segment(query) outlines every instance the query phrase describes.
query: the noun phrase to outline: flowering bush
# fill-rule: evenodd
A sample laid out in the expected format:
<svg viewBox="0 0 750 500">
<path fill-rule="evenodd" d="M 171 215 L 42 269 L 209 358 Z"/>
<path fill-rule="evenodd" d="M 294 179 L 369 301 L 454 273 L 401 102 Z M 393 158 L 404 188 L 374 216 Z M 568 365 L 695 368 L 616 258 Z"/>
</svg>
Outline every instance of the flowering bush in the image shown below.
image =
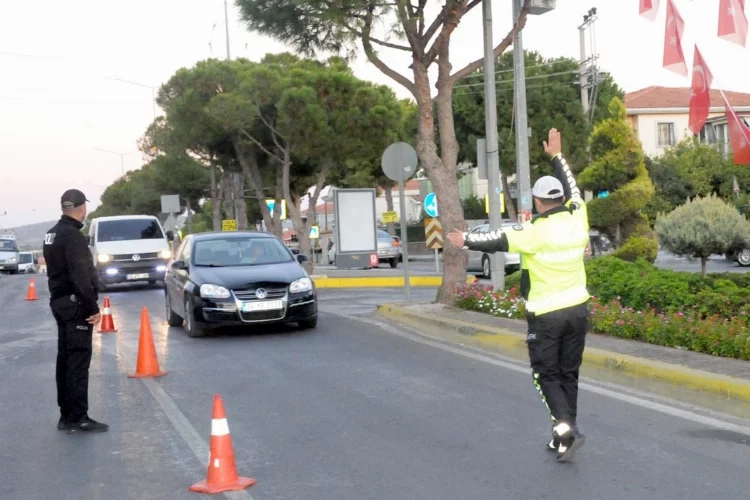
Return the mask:
<svg viewBox="0 0 750 500">
<path fill-rule="evenodd" d="M 590 331 L 619 338 L 638 340 L 670 347 L 682 347 L 692 351 L 706 353 L 718 356 L 750 360 L 750 318 L 747 311 L 741 311 L 735 316 L 724 318 L 717 314 L 704 318 L 705 313 L 695 309 L 684 312 L 661 312 L 655 309 L 639 310 L 623 305 L 619 297 L 605 302 L 594 296 L 590 303 Z M 488 313 L 494 316 L 516 319 L 525 319 L 524 301 L 515 285 L 510 290 L 495 292 L 491 287 L 473 284 L 462 288 L 457 292 L 456 305 L 462 309 Z"/>
</svg>

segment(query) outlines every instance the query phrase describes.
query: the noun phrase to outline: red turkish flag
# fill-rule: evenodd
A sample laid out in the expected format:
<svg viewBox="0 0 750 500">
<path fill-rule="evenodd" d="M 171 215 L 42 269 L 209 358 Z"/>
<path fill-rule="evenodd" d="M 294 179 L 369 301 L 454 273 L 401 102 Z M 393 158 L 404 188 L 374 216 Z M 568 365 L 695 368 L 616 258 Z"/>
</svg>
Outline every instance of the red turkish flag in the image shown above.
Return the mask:
<svg viewBox="0 0 750 500">
<path fill-rule="evenodd" d="M 654 21 L 658 13 L 660 5 L 660 0 L 640 0 L 640 5 L 639 14 L 650 21 Z"/>
<path fill-rule="evenodd" d="M 691 93 L 689 115 L 689 128 L 694 135 L 698 135 L 703 127 L 709 115 L 710 107 L 710 88 L 712 84 L 713 77 L 703 58 L 696 44 L 694 56 Z"/>
<path fill-rule="evenodd" d="M 720 0 L 719 24 L 718 29 L 718 36 L 725 40 L 739 45 L 745 48 L 748 34 L 748 20 L 744 12 L 745 4 L 745 0 Z"/>
<path fill-rule="evenodd" d="M 681 43 L 685 24 L 683 19 L 674 4 L 673 0 L 668 0 L 665 33 L 663 61 L 663 67 L 680 75 L 687 77 L 688 73 L 687 67 Z"/>
<path fill-rule="evenodd" d="M 750 165 L 750 129 L 730 106 L 725 97 L 724 98 L 731 147 L 733 152 L 735 165 Z"/>
</svg>

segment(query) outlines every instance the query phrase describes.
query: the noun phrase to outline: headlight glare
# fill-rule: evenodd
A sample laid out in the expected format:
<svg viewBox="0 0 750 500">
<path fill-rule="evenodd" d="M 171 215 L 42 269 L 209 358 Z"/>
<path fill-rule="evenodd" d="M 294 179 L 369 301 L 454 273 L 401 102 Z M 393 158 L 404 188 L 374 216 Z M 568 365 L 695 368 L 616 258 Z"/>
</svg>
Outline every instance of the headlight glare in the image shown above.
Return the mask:
<svg viewBox="0 0 750 500">
<path fill-rule="evenodd" d="M 159 258 L 165 259 L 169 259 L 172 257 L 172 253 L 171 250 L 166 249 L 159 252 Z"/>
<path fill-rule="evenodd" d="M 106 263 L 108 262 L 112 259 L 111 255 L 105 254 L 97 254 L 97 258 L 98 262 L 102 263 Z"/>
<path fill-rule="evenodd" d="M 313 284 L 312 286 L 312 282 L 309 278 L 305 277 L 297 280 L 291 283 L 290 288 L 290 293 L 299 293 L 308 291 L 312 290 Z"/>
<path fill-rule="evenodd" d="M 200 293 L 201 297 L 208 298 L 222 298 L 222 299 L 230 297 L 230 293 L 228 289 L 222 286 L 210 284 L 203 284 L 200 288 Z"/>
</svg>

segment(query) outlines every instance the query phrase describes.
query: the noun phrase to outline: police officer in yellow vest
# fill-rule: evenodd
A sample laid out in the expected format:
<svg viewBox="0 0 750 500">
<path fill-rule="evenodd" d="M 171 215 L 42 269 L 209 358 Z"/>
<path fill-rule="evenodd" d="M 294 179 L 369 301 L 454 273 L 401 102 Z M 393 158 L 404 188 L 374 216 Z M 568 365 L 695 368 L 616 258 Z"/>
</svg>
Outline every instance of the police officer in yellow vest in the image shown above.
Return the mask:
<svg viewBox="0 0 750 500">
<path fill-rule="evenodd" d="M 551 451 L 556 451 L 558 461 L 569 461 L 586 439 L 578 430 L 576 421 L 579 370 L 582 360 L 589 317 L 584 256 L 589 239 L 589 228 L 586 208 L 575 180 L 561 152 L 561 139 L 558 130 L 552 129 L 543 147 L 550 156 L 555 175 L 542 177 L 534 184 L 532 193 L 537 214 L 529 223 L 515 225 L 509 229 L 480 234 L 468 234 L 455 230 L 447 236 L 453 244 L 467 249 L 490 253 L 499 252 L 520 253 L 522 262 L 521 292 L 526 302 L 528 329 L 526 340 L 534 382 L 550 412 L 553 423 L 552 439 L 546 447 Z"/>
</svg>

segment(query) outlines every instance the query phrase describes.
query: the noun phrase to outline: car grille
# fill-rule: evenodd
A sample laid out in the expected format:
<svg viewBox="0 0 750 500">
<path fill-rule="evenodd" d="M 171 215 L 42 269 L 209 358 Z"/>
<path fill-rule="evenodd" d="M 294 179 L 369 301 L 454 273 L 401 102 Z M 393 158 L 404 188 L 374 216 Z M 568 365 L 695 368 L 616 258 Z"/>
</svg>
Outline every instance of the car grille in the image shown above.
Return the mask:
<svg viewBox="0 0 750 500">
<path fill-rule="evenodd" d="M 242 320 L 248 322 L 261 321 L 280 320 L 284 318 L 287 310 L 281 309 L 283 310 L 265 311 L 261 311 L 246 313 L 241 313 Z"/>
<path fill-rule="evenodd" d="M 258 288 L 266 289 L 267 295 L 263 300 L 275 300 L 282 299 L 287 293 L 287 288 L 279 288 L 253 287 L 255 288 L 242 290 L 233 290 L 235 297 L 239 300 L 245 302 L 259 300 L 255 293 Z"/>
<path fill-rule="evenodd" d="M 132 253 L 130 254 L 121 254 L 113 255 L 113 261 L 118 262 L 129 261 L 133 261 L 133 255 L 139 255 L 141 260 L 154 259 L 158 258 L 158 253 Z"/>
</svg>

